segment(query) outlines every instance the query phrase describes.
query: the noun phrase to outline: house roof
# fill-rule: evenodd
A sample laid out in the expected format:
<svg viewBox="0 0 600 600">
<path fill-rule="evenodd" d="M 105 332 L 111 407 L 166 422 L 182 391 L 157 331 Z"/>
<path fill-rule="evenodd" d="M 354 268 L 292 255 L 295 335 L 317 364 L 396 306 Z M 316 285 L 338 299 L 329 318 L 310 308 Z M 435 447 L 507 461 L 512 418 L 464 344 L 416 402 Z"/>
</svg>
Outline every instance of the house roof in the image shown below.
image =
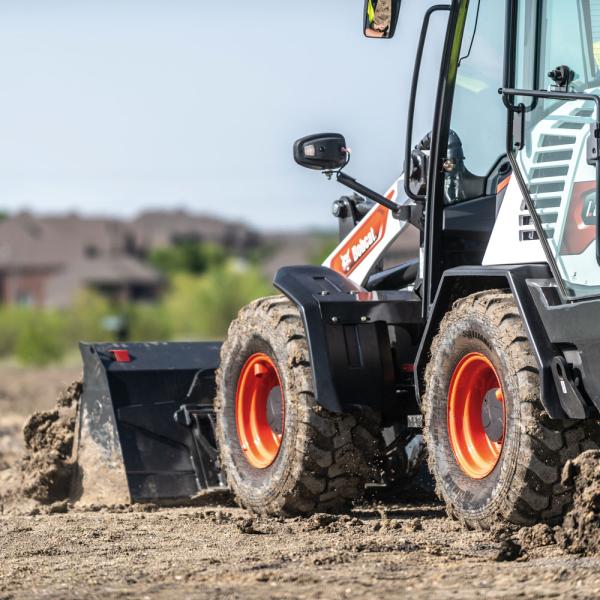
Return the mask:
<svg viewBox="0 0 600 600">
<path fill-rule="evenodd" d="M 155 288 L 162 283 L 162 278 L 154 269 L 131 257 L 123 256 L 116 256 L 108 259 L 102 258 L 88 258 L 69 263 L 56 275 L 48 279 L 46 287 L 46 297 L 45 302 L 47 306 L 66 307 L 72 303 L 76 295 L 83 287 L 92 286 L 107 286 L 114 287 L 137 286 L 146 286 Z"/>
<path fill-rule="evenodd" d="M 21 213 L 0 223 L 0 269 L 37 268 L 60 267 L 65 264 L 94 256 L 101 257 L 115 256 L 125 252 L 128 240 L 131 236 L 125 223 L 107 219 L 85 219 L 75 216 L 37 218 L 28 213 Z"/>
<path fill-rule="evenodd" d="M 177 241 L 186 239 L 218 243 L 225 245 L 230 248 L 238 250 L 254 246 L 258 243 L 260 237 L 256 232 L 240 222 L 226 221 L 208 216 L 194 215 L 182 210 L 174 211 L 149 211 L 142 214 L 129 224 L 138 246 L 145 249 L 151 249 L 170 245 Z"/>
</svg>

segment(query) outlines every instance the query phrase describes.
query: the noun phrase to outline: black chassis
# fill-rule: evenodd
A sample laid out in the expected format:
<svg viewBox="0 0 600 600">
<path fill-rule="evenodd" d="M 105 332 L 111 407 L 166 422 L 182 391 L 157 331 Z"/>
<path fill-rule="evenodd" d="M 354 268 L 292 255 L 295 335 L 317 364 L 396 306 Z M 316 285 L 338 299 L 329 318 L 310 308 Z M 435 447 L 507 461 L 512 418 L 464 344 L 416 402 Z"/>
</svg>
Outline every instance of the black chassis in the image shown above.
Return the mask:
<svg viewBox="0 0 600 600">
<path fill-rule="evenodd" d="M 422 299 L 411 291 L 369 292 L 335 271 L 325 267 L 313 266 L 293 266 L 280 269 L 275 276 L 274 285 L 297 305 L 304 323 L 307 337 L 317 402 L 332 412 L 344 412 L 349 405 L 365 405 L 381 410 L 395 420 L 401 415 L 418 413 L 413 380 L 414 361 L 423 330 L 423 320 L 421 315 Z"/>
<path fill-rule="evenodd" d="M 317 402 L 331 412 L 343 412 L 351 405 L 371 406 L 396 419 L 418 413 L 418 401 L 424 389 L 424 371 L 430 356 L 430 346 L 442 319 L 457 299 L 479 291 L 505 288 L 513 293 L 539 368 L 542 403 L 551 418 L 597 418 L 600 413 L 600 371 L 594 368 L 600 358 L 600 299 L 562 305 L 557 286 L 548 266 L 544 264 L 503 266 L 468 266 L 445 270 L 426 320 L 420 314 L 422 299 L 411 291 L 369 292 L 331 269 L 311 266 L 285 267 L 276 274 L 274 285 L 298 306 L 306 329 Z"/>
</svg>

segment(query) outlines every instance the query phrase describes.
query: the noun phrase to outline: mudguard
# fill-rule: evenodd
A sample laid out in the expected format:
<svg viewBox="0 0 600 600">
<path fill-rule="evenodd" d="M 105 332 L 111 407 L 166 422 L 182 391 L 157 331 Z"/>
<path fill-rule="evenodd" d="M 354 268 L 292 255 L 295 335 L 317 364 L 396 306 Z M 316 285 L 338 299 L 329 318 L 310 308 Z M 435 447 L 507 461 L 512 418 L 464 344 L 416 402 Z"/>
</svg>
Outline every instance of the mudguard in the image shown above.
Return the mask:
<svg viewBox="0 0 600 600">
<path fill-rule="evenodd" d="M 549 267 L 545 264 L 527 265 L 489 266 L 466 266 L 447 270 L 443 275 L 430 311 L 426 327 L 416 358 L 415 383 L 419 399 L 423 393 L 425 368 L 429 360 L 431 343 L 438 330 L 440 322 L 455 300 L 475 292 L 497 288 L 510 288 L 522 318 L 540 371 L 541 399 L 544 407 L 550 417 L 560 419 L 568 418 L 581 419 L 589 417 L 593 412 L 568 373 L 567 365 L 556 344 L 568 341 L 564 334 L 564 323 L 561 332 L 563 339 L 552 333 L 558 329 L 556 316 L 552 321 L 554 328 L 550 327 L 549 310 L 540 299 L 546 294 L 551 295 L 557 292 Z M 573 305 L 562 306 L 561 313 L 573 312 Z"/>
<path fill-rule="evenodd" d="M 387 292 L 369 292 L 332 269 L 320 266 L 293 266 L 280 269 L 274 279 L 274 285 L 297 305 L 304 322 L 308 343 L 317 402 L 326 409 L 338 413 L 344 412 L 345 407 L 352 404 L 366 405 L 379 408 L 394 399 L 397 388 L 396 364 L 391 348 L 389 325 L 418 327 L 422 323 L 420 298 L 411 291 Z M 413 356 L 405 360 L 412 365 Z"/>
</svg>

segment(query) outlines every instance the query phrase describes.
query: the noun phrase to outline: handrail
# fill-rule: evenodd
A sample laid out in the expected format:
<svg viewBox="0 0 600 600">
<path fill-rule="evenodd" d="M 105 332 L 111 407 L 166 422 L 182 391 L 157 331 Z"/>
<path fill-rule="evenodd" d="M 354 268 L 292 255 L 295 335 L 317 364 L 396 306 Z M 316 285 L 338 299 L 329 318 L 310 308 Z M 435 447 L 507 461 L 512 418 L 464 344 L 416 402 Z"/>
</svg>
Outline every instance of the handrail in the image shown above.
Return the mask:
<svg viewBox="0 0 600 600">
<path fill-rule="evenodd" d="M 415 201 L 423 201 L 427 197 L 415 194 L 411 191 L 409 186 L 411 166 L 410 161 L 412 149 L 412 137 L 414 125 L 414 115 L 416 103 L 416 98 L 422 59 L 430 21 L 431 17 L 435 12 L 442 11 L 451 11 L 451 5 L 444 4 L 431 6 L 425 14 L 416 55 L 411 86 L 411 92 L 409 104 L 406 135 L 405 150 L 404 185 L 405 192 L 409 198 Z"/>
</svg>

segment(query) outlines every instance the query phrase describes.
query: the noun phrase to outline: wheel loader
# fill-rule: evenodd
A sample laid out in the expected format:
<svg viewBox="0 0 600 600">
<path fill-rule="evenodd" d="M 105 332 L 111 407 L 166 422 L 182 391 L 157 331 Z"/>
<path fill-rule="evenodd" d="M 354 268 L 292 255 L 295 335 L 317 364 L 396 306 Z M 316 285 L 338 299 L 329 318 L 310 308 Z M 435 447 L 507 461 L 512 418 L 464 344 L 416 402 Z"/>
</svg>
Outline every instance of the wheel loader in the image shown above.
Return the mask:
<svg viewBox="0 0 600 600">
<path fill-rule="evenodd" d="M 422 455 L 421 440 L 425 439 L 429 470 L 449 513 L 467 526 L 487 528 L 498 520 L 522 525 L 559 519 L 571 500 L 560 480 L 563 465 L 583 450 L 600 446 L 600 251 L 597 223 L 600 140 L 600 0 L 456 0 L 426 7 L 417 48 L 408 108 L 403 175 L 382 195 L 347 174 L 350 150 L 342 134 L 311 134 L 293 144 L 298 165 L 317 170 L 355 192 L 333 203 L 342 241 L 321 266 L 287 266 L 273 278 L 279 295 L 260 299 L 243 308 L 230 327 L 225 343 L 81 344 L 85 373 L 75 449 L 78 471 L 73 493 L 82 503 L 118 497 L 123 503 L 191 498 L 202 491 L 229 488 L 241 506 L 262 514 L 297 515 L 345 509 L 371 484 L 393 484 L 393 471 Z M 445 30 L 430 133 L 414 137 L 422 57 L 440 22 Z M 366 0 L 363 32 L 377 44 L 393 37 L 404 13 L 400 0 Z M 410 226 L 420 230 L 418 259 L 390 267 L 383 264 L 387 250 Z"/>
</svg>

